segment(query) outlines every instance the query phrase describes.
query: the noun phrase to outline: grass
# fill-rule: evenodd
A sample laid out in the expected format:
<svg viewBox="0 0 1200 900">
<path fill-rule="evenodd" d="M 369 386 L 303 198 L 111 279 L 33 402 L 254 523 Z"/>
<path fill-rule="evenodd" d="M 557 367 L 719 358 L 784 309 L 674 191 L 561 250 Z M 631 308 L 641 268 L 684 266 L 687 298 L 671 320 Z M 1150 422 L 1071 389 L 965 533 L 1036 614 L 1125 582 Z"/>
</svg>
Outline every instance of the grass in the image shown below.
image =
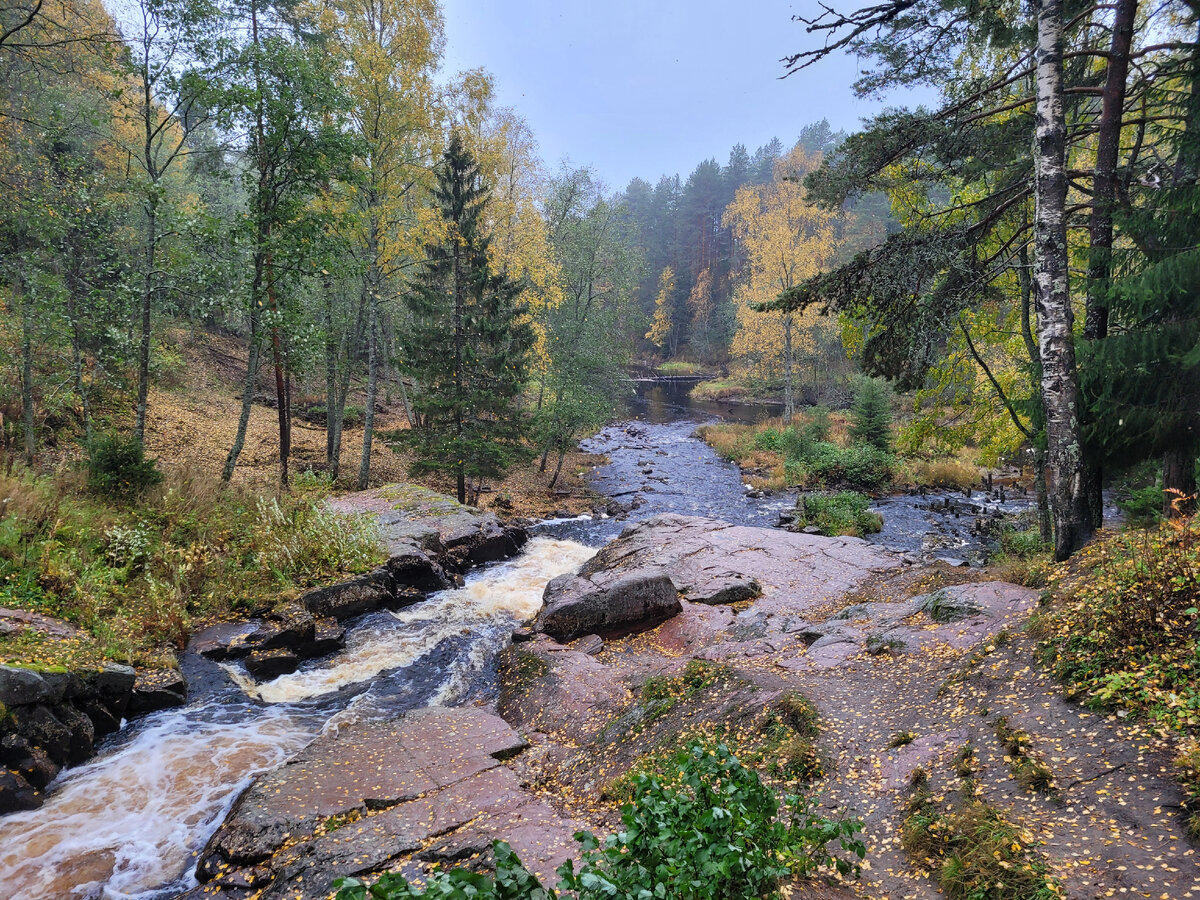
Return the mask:
<svg viewBox="0 0 1200 900">
<path fill-rule="evenodd" d="M 743 383 L 738 380 L 730 378 L 719 378 L 701 382 L 693 387 L 690 392 L 691 397 L 702 400 L 738 400 L 746 398 L 752 393 Z"/>
<path fill-rule="evenodd" d="M 901 845 L 911 857 L 932 867 L 941 890 L 952 900 L 1058 900 L 1066 896 L 1060 883 L 1050 875 L 1044 858 L 1033 849 L 1033 835 L 1013 825 L 994 807 L 969 795 L 948 810 L 939 807 L 923 779 L 918 778 L 900 829 Z"/>
<path fill-rule="evenodd" d="M 1011 727 L 1006 717 L 1002 716 L 996 720 L 994 727 L 995 734 L 1005 751 L 1005 761 L 1014 779 L 1028 790 L 1048 794 L 1054 790 L 1053 776 L 1049 768 L 1037 758 L 1031 755 L 1032 737 L 1025 731 Z"/>
<path fill-rule="evenodd" d="M 1200 523 L 1193 519 L 1171 520 L 1149 531 L 1133 530 L 1095 542 L 1058 570 L 1051 585 L 1055 603 L 1038 617 L 1036 628 L 1041 656 L 1074 695 L 1082 695 L 1090 706 L 1104 710 L 1124 710 L 1184 731 L 1200 725 L 1200 680 L 1195 676 L 1200 657 L 1197 629 L 1200 617 Z"/>
<path fill-rule="evenodd" d="M 695 375 L 703 372 L 703 367 L 697 363 L 679 360 L 674 360 L 663 363 L 656 367 L 655 371 L 659 374 L 664 375 Z"/>
<path fill-rule="evenodd" d="M 707 425 L 696 431 L 720 456 L 748 470 L 748 483 L 757 488 L 775 490 L 791 486 L 815 490 L 841 486 L 872 490 L 885 488 L 892 483 L 897 460 L 890 454 L 865 444 L 854 444 L 849 440 L 846 416 L 815 407 L 787 422 L 774 420 L 758 425 Z"/>
<path fill-rule="evenodd" d="M 799 517 L 795 522 L 798 527 L 816 527 L 821 534 L 829 536 L 843 535 L 859 537 L 880 532 L 883 526 L 883 518 L 879 513 L 868 510 L 871 499 L 863 494 L 850 490 L 829 494 L 812 493 L 800 495 L 797 502 Z"/>
<path fill-rule="evenodd" d="M 371 569 L 385 558 L 375 525 L 365 518 L 344 519 L 329 512 L 319 503 L 320 492 L 277 496 L 226 485 L 188 470 L 177 470 L 136 499 L 114 500 L 87 490 L 82 472 L 64 471 L 49 477 L 22 472 L 0 477 L 0 606 L 29 610 L 61 619 L 79 628 L 78 636 L 59 641 L 31 631 L 0 638 L 0 662 L 21 665 L 92 665 L 106 658 L 141 665 L 168 665 L 196 621 L 274 605 L 304 589 Z"/>
<path fill-rule="evenodd" d="M 915 733 L 911 731 L 901 731 L 893 734 L 886 745 L 886 749 L 896 749 L 901 748 L 910 744 L 916 739 Z"/>
</svg>

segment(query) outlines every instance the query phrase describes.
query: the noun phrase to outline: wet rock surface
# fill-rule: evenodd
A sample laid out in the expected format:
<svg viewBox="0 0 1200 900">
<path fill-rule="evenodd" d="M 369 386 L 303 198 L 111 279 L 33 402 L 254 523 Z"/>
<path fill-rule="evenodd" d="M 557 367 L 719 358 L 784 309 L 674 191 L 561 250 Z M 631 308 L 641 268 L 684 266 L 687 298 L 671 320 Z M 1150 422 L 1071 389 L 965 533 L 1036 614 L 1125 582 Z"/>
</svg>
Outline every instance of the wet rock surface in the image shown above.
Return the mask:
<svg viewBox="0 0 1200 900">
<path fill-rule="evenodd" d="M 197 876 L 206 884 L 187 896 L 236 896 L 249 883 L 265 898 L 324 898 L 335 876 L 372 873 L 418 850 L 425 859 L 453 857 L 466 850 L 488 849 L 496 838 L 506 839 L 533 870 L 548 875 L 575 846 L 571 836 L 578 827 L 528 792 L 503 762 L 525 749 L 527 743 L 503 719 L 481 710 L 433 708 L 409 713 L 391 722 L 346 724 L 315 741 L 283 768 L 259 778 L 246 790 L 202 854 Z M 417 857 L 409 865 L 419 869 L 423 860 Z"/>
<path fill-rule="evenodd" d="M 0 707 L 4 714 L 0 721 L 0 769 L 8 770 L 0 783 L 0 812 L 37 808 L 44 800 L 43 790 L 64 767 L 82 763 L 93 755 L 97 740 L 118 729 L 122 718 L 142 700 L 137 693 L 135 669 L 111 663 L 100 669 L 77 672 L 42 672 L 0 665 Z"/>
</svg>

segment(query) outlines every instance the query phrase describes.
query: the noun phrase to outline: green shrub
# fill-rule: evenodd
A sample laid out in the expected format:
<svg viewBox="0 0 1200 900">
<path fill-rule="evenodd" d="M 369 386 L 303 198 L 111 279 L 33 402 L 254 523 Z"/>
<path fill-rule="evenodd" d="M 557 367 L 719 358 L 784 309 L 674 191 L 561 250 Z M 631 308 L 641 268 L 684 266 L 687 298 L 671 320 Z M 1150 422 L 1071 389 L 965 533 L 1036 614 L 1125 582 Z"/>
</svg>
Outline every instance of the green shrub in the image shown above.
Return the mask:
<svg viewBox="0 0 1200 900">
<path fill-rule="evenodd" d="M 282 505 L 277 498 L 261 498 L 257 500 L 258 527 L 253 540 L 261 565 L 300 586 L 309 586 L 346 571 L 363 571 L 382 561 L 380 532 L 374 520 L 364 516 L 341 516 L 320 505 L 304 503 Z"/>
<path fill-rule="evenodd" d="M 1092 568 L 1091 578 L 1081 579 L 1069 598 L 1039 620 L 1039 629 L 1045 637 L 1040 647 L 1044 661 L 1077 692 L 1089 694 L 1089 704 L 1102 709 L 1120 708 L 1142 713 L 1176 728 L 1200 727 L 1200 681 L 1194 676 L 1200 657 L 1197 627 L 1200 623 L 1200 520 L 1169 520 L 1155 531 L 1127 532 L 1088 547 L 1080 559 Z"/>
<path fill-rule="evenodd" d="M 860 493 L 848 491 L 831 494 L 821 494 L 817 493 L 801 495 L 796 504 L 801 517 L 796 522 L 802 527 L 817 527 L 823 535 L 843 535 L 860 536 L 879 532 L 882 528 L 883 520 L 880 514 L 869 510 L 870 498 Z"/>
<path fill-rule="evenodd" d="M 1161 520 L 1164 500 L 1164 493 L 1159 480 L 1154 483 L 1140 488 L 1128 488 L 1116 501 L 1116 505 L 1124 514 L 1128 524 L 1138 528 L 1146 528 L 1154 526 Z"/>
<path fill-rule="evenodd" d="M 116 499 L 129 499 L 138 496 L 150 487 L 161 483 L 163 476 L 157 469 L 156 460 L 146 460 L 142 443 L 132 438 L 124 438 L 114 433 L 96 436 L 88 445 L 88 487 L 98 494 Z"/>
<path fill-rule="evenodd" d="M 884 453 L 891 453 L 892 432 L 891 390 L 885 383 L 877 379 L 863 378 L 857 385 L 851 410 L 850 436 L 855 443 L 868 445 Z"/>
<path fill-rule="evenodd" d="M 1006 529 L 1000 534 L 1000 545 L 1003 552 L 1008 555 L 1021 559 L 1028 559 L 1046 551 L 1050 548 L 1042 541 L 1039 531 L 1036 527 L 1022 530 Z"/>
<path fill-rule="evenodd" d="M 781 430 L 773 427 L 768 427 L 757 433 L 754 437 L 754 443 L 755 449 L 776 452 L 780 451 L 782 434 Z"/>
<path fill-rule="evenodd" d="M 803 427 L 801 434 L 804 440 L 810 443 L 824 442 L 829 440 L 831 430 L 830 411 L 828 407 L 818 405 L 810 408 L 807 412 L 809 420 Z"/>
<path fill-rule="evenodd" d="M 795 797 L 787 797 L 787 815 L 780 821 L 781 803 L 752 770 L 743 767 L 724 745 L 698 742 L 676 753 L 667 779 L 641 774 L 635 778 L 633 800 L 622 808 L 622 829 L 601 844 L 590 832 L 577 833 L 583 856 L 577 871 L 573 860 L 560 867 L 558 890 L 571 892 L 580 900 L 713 900 L 755 900 L 778 897 L 783 880 L 828 866 L 845 875 L 856 871 L 866 849 L 857 836 L 863 826 L 856 820 L 831 821 L 815 815 Z M 552 900 L 558 895 L 540 885 L 503 842 L 495 843 L 495 877 L 460 869 L 434 876 L 424 888 L 412 886 L 399 875 L 386 875 L 369 888 L 356 879 L 339 879 L 337 900 L 407 900 L 414 897 L 450 900 Z"/>
</svg>

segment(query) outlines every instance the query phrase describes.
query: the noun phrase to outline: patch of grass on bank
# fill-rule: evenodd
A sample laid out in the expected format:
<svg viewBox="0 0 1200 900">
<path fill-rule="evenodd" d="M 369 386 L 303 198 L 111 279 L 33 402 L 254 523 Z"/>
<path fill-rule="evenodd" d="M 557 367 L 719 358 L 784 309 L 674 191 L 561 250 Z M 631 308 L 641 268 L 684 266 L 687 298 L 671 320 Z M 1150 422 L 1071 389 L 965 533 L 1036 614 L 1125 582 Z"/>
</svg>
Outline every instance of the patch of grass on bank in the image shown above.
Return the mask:
<svg viewBox="0 0 1200 900">
<path fill-rule="evenodd" d="M 1125 532 L 1091 544 L 1059 572 L 1052 586 L 1058 602 L 1038 617 L 1035 628 L 1044 662 L 1092 707 L 1128 711 L 1182 730 L 1200 726 L 1200 644 L 1196 638 L 1200 618 L 1200 523 L 1193 518 L 1168 522 L 1153 530 Z"/>
<path fill-rule="evenodd" d="M 1061 885 L 1050 875 L 1045 860 L 1031 848 L 1033 837 L 1007 821 L 996 808 L 972 798 L 949 812 L 940 810 L 927 789 L 917 788 L 901 828 L 901 844 L 911 856 L 932 866 L 939 886 L 951 900 L 1059 900 L 1065 896 Z"/>
<path fill-rule="evenodd" d="M 859 537 L 880 532 L 883 526 L 883 517 L 878 513 L 869 510 L 870 498 L 858 492 L 844 491 L 830 494 L 802 494 L 798 499 L 796 508 L 798 516 L 794 523 L 800 528 L 815 527 L 824 535 L 831 536 L 843 535 Z"/>
<path fill-rule="evenodd" d="M 739 381 L 729 378 L 720 378 L 703 381 L 694 386 L 689 393 L 694 399 L 705 400 L 742 400 L 751 396 L 751 392 Z"/>
<path fill-rule="evenodd" d="M 270 605 L 300 590 L 372 568 L 385 558 L 375 525 L 366 519 L 338 517 L 320 505 L 321 486 L 277 497 L 227 485 L 189 470 L 166 472 L 161 484 L 148 484 L 134 496 L 89 488 L 83 471 L 65 471 L 49 477 L 20 472 L 0 478 L 0 606 L 36 612 L 62 619 L 80 629 L 79 636 L 59 641 L 27 631 L 0 639 L 0 662 L 40 666 L 89 664 L 105 658 L 145 665 L 169 663 L 172 645 L 181 646 L 195 620 Z"/>
<path fill-rule="evenodd" d="M 656 367 L 655 371 L 659 374 L 664 375 L 681 375 L 686 376 L 699 374 L 703 372 L 703 367 L 697 363 L 679 360 L 674 360 L 663 363 Z"/>
</svg>

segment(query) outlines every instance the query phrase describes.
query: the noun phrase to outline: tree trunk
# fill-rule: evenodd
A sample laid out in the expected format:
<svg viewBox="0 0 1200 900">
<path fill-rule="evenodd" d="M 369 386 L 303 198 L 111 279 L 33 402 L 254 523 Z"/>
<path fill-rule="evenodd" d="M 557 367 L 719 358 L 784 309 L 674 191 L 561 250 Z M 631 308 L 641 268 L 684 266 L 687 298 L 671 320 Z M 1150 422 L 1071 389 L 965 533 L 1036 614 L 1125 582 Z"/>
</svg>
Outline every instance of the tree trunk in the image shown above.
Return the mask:
<svg viewBox="0 0 1200 900">
<path fill-rule="evenodd" d="M 565 448 L 559 450 L 556 466 L 551 480 L 549 484 L 550 489 L 554 488 L 560 475 L 564 461 L 566 452 Z"/>
<path fill-rule="evenodd" d="M 265 274 L 268 302 L 272 317 L 270 331 L 278 416 L 279 440 L 280 484 L 286 488 L 289 483 L 289 462 L 291 438 L 290 407 L 287 389 L 280 323 L 280 312 L 276 296 L 273 263 L 273 254 L 268 249 L 265 262 L 266 268 Z"/>
<path fill-rule="evenodd" d="M 1098 126 L 1090 224 L 1090 245 L 1084 337 L 1088 340 L 1101 340 L 1108 334 L 1108 312 L 1103 295 L 1111 275 L 1111 255 L 1114 234 L 1113 220 L 1116 192 L 1116 169 L 1118 161 L 1131 46 L 1139 0 L 1117 0 L 1114 24 Z M 1085 487 L 1093 528 L 1103 525 L 1103 473 L 1100 459 L 1090 458 L 1085 473 Z"/>
<path fill-rule="evenodd" d="M 146 207 L 147 227 L 146 244 L 144 252 L 144 266 L 140 313 L 140 337 L 138 359 L 138 385 L 136 419 L 134 435 L 138 443 L 143 443 L 147 411 L 151 338 L 151 310 L 155 287 L 156 246 L 157 240 L 157 199 L 152 184 Z"/>
<path fill-rule="evenodd" d="M 1175 518 L 1192 512 L 1196 507 L 1195 444 L 1176 445 L 1165 452 L 1163 458 L 1163 487 L 1164 491 L 1163 510 L 1163 518 Z"/>
<path fill-rule="evenodd" d="M 244 383 L 241 410 L 234 441 L 227 456 L 221 477 L 223 482 L 230 482 L 244 444 L 256 385 L 260 354 L 259 333 L 260 305 L 258 299 L 258 292 L 255 288 L 252 292 L 250 320 L 249 356 L 246 379 Z"/>
<path fill-rule="evenodd" d="M 793 392 L 793 360 L 792 337 L 793 320 L 791 313 L 784 313 L 784 320 L 784 417 L 785 421 L 790 421 L 794 415 L 795 411 Z"/>
<path fill-rule="evenodd" d="M 1047 459 L 1043 443 L 1045 436 L 1045 413 L 1040 394 L 1041 373 L 1040 352 L 1033 333 L 1032 316 L 1032 289 L 1030 256 L 1027 244 L 1021 244 L 1018 257 L 1018 279 L 1021 295 L 1021 333 L 1030 361 L 1033 385 L 1034 402 L 1031 414 L 1031 430 L 1034 434 L 1034 478 L 1037 500 L 1039 536 L 1043 544 L 1049 544 L 1053 538 L 1053 534 L 1046 475 Z M 1023 224 L 1027 225 L 1027 217 L 1023 216 Z"/>
<path fill-rule="evenodd" d="M 373 428 L 378 382 L 378 299 L 377 284 L 374 278 L 369 276 L 368 295 L 368 374 L 365 404 L 363 446 L 357 484 L 358 490 L 365 490 L 368 484 L 373 436 Z"/>
<path fill-rule="evenodd" d="M 1087 542 L 1093 531 L 1084 480 L 1085 462 L 1079 423 L 1079 401 L 1068 271 L 1068 249 L 1066 237 L 1066 195 L 1064 92 L 1062 69 L 1063 45 L 1063 0 L 1040 0 L 1036 57 L 1037 84 L 1035 150 L 1035 259 L 1034 286 L 1038 317 L 1039 352 L 1042 368 L 1042 394 L 1046 417 L 1052 516 L 1055 528 L 1055 559 L 1063 561 Z"/>
<path fill-rule="evenodd" d="M 34 416 L 34 403 L 32 347 L 33 318 L 30 298 L 25 294 L 19 276 L 14 278 L 13 290 L 21 306 L 21 392 L 24 458 L 26 465 L 32 466 L 36 450 L 36 440 Z"/>
<path fill-rule="evenodd" d="M 334 332 L 333 303 L 333 289 L 331 277 L 326 273 L 323 278 L 325 345 L 326 407 L 326 466 L 331 479 L 336 480 L 339 473 L 339 461 L 335 436 L 336 427 L 335 406 L 337 401 L 338 343 Z"/>
</svg>

